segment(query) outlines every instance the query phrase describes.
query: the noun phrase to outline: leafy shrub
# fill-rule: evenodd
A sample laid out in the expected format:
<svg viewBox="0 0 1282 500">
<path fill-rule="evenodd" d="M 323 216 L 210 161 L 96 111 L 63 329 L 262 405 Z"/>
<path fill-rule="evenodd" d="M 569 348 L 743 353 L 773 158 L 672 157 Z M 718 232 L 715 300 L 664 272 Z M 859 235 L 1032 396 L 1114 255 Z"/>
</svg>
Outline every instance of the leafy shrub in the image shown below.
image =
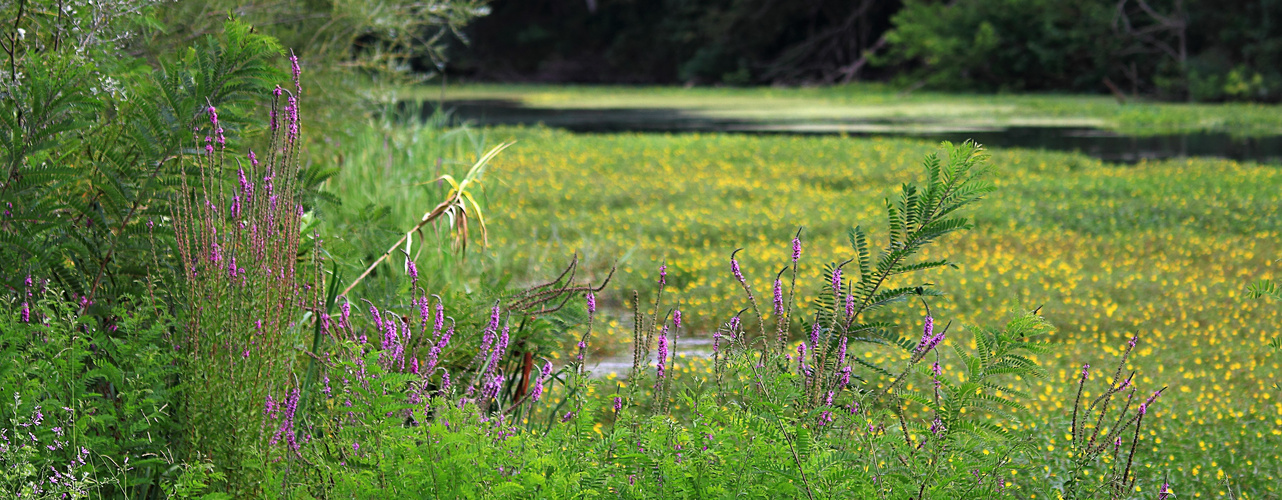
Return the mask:
<svg viewBox="0 0 1282 500">
<path fill-rule="evenodd" d="M 0 346 L 4 346 L 0 370 L 0 389 L 12 403 L 5 404 L 4 421 L 5 439 L 0 448 L 6 476 L 2 491 L 24 498 L 52 498 L 97 496 L 147 497 L 158 492 L 162 482 L 173 479 L 168 474 L 179 450 L 173 446 L 177 435 L 173 392 L 175 352 L 167 346 L 173 324 L 164 306 L 152 298 L 132 299 L 116 307 L 105 322 L 81 313 L 81 305 L 66 301 L 62 292 L 32 279 L 18 295 L 5 298 L 0 317 Z"/>
</svg>

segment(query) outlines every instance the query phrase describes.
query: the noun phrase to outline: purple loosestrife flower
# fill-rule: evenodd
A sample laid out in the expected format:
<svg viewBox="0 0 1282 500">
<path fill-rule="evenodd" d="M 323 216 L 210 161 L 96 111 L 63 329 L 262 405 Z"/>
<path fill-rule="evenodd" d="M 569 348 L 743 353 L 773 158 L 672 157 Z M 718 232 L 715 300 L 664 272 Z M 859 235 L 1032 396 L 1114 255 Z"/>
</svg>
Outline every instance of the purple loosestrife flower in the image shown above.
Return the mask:
<svg viewBox="0 0 1282 500">
<path fill-rule="evenodd" d="M 295 416 L 300 393 L 299 388 L 294 388 L 288 395 L 285 404 L 283 419 L 281 424 L 280 431 L 285 438 L 287 444 L 292 451 L 297 452 L 299 448 L 296 439 L 294 426 L 295 422 Z"/>
<path fill-rule="evenodd" d="M 667 269 L 666 263 L 661 264 L 659 276 L 660 276 L 659 281 L 659 285 L 663 287 L 666 283 Z"/>
<path fill-rule="evenodd" d="M 817 347 L 819 343 L 822 328 L 817 321 L 812 327 L 812 331 L 810 335 L 810 343 L 811 347 Z"/>
<path fill-rule="evenodd" d="M 443 373 L 442 378 L 440 385 L 439 392 L 442 396 L 448 393 L 451 387 L 451 383 L 450 374 L 447 369 L 442 369 Z"/>
<path fill-rule="evenodd" d="M 427 297 L 423 297 L 419 299 L 414 299 L 419 309 L 420 317 L 420 323 L 423 334 L 426 335 L 428 326 L 432 318 L 431 313 L 430 304 Z M 438 331 L 433 331 L 432 336 L 428 339 L 435 338 Z"/>
<path fill-rule="evenodd" d="M 741 271 L 740 264 L 732 253 L 731 261 L 730 261 L 732 273 L 736 279 L 741 283 L 745 283 L 745 279 Z"/>
<path fill-rule="evenodd" d="M 448 328 L 439 341 L 429 352 L 427 360 L 427 366 L 426 371 L 430 373 L 436 366 L 440 355 L 447 346 L 449 342 L 454 330 L 453 326 Z"/>
<path fill-rule="evenodd" d="M 799 373 L 805 374 L 807 371 L 805 364 L 805 355 L 807 350 L 807 346 L 805 342 L 801 342 L 797 347 L 798 358 L 797 356 L 798 363 Z"/>
<path fill-rule="evenodd" d="M 492 309 L 490 320 L 485 331 L 492 335 L 497 333 L 500 319 L 500 305 L 496 302 Z"/>
<path fill-rule="evenodd" d="M 929 430 L 933 434 L 938 437 L 945 431 L 945 427 L 943 423 L 940 419 L 937 418 L 933 420 Z"/>
<path fill-rule="evenodd" d="M 595 295 L 590 291 L 586 293 L 587 312 L 588 310 L 589 315 L 593 315 L 595 313 L 597 305 Z"/>
<path fill-rule="evenodd" d="M 673 326 L 674 330 L 680 328 L 682 320 L 682 316 L 681 311 L 678 309 L 674 311 L 673 320 Z"/>
<path fill-rule="evenodd" d="M 838 353 L 837 366 L 841 366 L 845 364 L 845 362 L 847 355 L 847 337 L 843 336 L 840 341 L 839 346 Z"/>
<path fill-rule="evenodd" d="M 565 423 L 574 418 L 576 412 L 572 411 L 565 413 L 565 415 L 560 419 L 561 423 Z"/>
<path fill-rule="evenodd" d="M 666 358 L 667 360 L 668 352 L 667 327 L 664 325 L 657 342 L 658 357 L 656 367 L 657 380 L 656 385 L 664 378 L 665 374 Z"/>
<path fill-rule="evenodd" d="M 443 301 L 439 299 L 434 311 L 433 336 L 434 337 L 439 334 L 444 324 L 444 316 Z"/>
<path fill-rule="evenodd" d="M 343 303 L 340 307 L 340 328 L 351 329 L 350 320 L 350 303 L 345 298 Z"/>
<path fill-rule="evenodd" d="M 382 331 L 386 329 L 385 328 L 381 315 L 378 310 L 375 306 L 371 305 L 370 308 L 370 313 L 373 320 L 378 331 Z"/>
<path fill-rule="evenodd" d="M 741 322 L 740 317 L 736 316 L 732 317 L 729 323 L 729 335 L 732 340 L 734 336 L 734 332 L 738 330 L 740 326 Z"/>
<path fill-rule="evenodd" d="M 1159 491 L 1157 498 L 1159 500 L 1167 500 L 1172 494 L 1169 483 L 1164 482 Z"/>
<path fill-rule="evenodd" d="M 834 299 L 839 297 L 843 281 L 842 274 L 842 269 L 838 267 L 833 270 L 831 278 L 831 286 L 833 290 L 834 295 Z"/>
<path fill-rule="evenodd" d="M 413 284 L 412 287 L 416 287 L 416 285 L 418 278 L 418 271 L 413 261 L 411 260 L 407 260 L 407 272 L 410 276 Z"/>
<path fill-rule="evenodd" d="M 914 352 L 918 354 L 923 354 L 929 351 L 934 340 L 933 327 L 933 317 L 927 315 L 924 320 L 923 334 L 917 347 Z"/>
<path fill-rule="evenodd" d="M 301 92 L 301 88 L 300 81 L 301 70 L 297 56 L 291 51 L 290 60 L 293 79 L 294 82 L 298 91 Z"/>
<path fill-rule="evenodd" d="M 1090 367 L 1089 363 L 1088 363 L 1083 366 L 1081 374 L 1081 381 L 1084 382 L 1089 378 L 1089 367 Z"/>
<path fill-rule="evenodd" d="M 30 310 L 28 302 L 24 301 L 21 308 L 21 323 L 30 323 Z"/>
<path fill-rule="evenodd" d="M 613 408 L 616 413 L 620 411 L 622 407 L 622 398 L 616 395 L 613 399 Z"/>
<path fill-rule="evenodd" d="M 792 243 L 792 261 L 795 265 L 797 263 L 801 255 L 802 246 L 801 241 L 798 236 L 793 238 Z"/>
<path fill-rule="evenodd" d="M 509 338 L 509 326 L 504 326 L 497 344 L 492 353 L 490 364 L 490 371 L 496 370 L 508 346 Z"/>
<path fill-rule="evenodd" d="M 782 293 L 782 284 L 780 279 L 776 279 L 773 284 L 773 307 L 775 316 L 780 317 L 784 314 L 784 303 Z"/>
<path fill-rule="evenodd" d="M 486 385 L 483 389 L 480 401 L 485 401 L 497 397 L 501 389 L 503 381 L 503 376 L 500 374 L 495 374 L 491 380 Z"/>
<path fill-rule="evenodd" d="M 1148 407 L 1160 396 L 1164 389 L 1160 389 L 1155 392 L 1143 403 L 1139 407 L 1138 411 L 1141 416 L 1146 414 Z"/>
<path fill-rule="evenodd" d="M 843 388 L 849 385 L 852 371 L 852 368 L 849 366 L 844 366 L 841 371 L 840 384 L 842 388 Z"/>
<path fill-rule="evenodd" d="M 845 313 L 847 318 L 853 318 L 855 311 L 855 301 L 853 293 L 846 293 Z"/>
<path fill-rule="evenodd" d="M 531 398 L 535 402 L 539 401 L 544 392 L 544 380 L 550 375 L 552 368 L 550 361 L 545 363 L 536 382 L 531 394 Z"/>
</svg>

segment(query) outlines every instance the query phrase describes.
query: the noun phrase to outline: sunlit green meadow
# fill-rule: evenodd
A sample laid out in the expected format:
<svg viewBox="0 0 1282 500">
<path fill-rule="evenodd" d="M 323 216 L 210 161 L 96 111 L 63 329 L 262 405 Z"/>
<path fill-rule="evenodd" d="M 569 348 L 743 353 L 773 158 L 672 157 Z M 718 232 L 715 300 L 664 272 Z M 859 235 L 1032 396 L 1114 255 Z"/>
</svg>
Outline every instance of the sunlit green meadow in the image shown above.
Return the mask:
<svg viewBox="0 0 1282 500">
<path fill-rule="evenodd" d="M 976 229 L 935 249 L 961 267 L 929 277 L 951 294 L 931 304 L 945 322 L 996 324 L 1014 310 L 1038 308 L 1060 328 L 1059 340 L 1068 346 L 1049 360 L 1053 379 L 1039 383 L 1029 426 L 1057 423 L 1071 404 L 1068 382 L 1083 362 L 1105 367 L 1132 333 L 1143 341 L 1133 364 L 1143 384 L 1171 386 L 1156 412 L 1162 423 L 1152 427 L 1150 467 L 1170 471 L 1187 497 L 1223 496 L 1233 487 L 1253 497 L 1275 496 L 1282 473 L 1282 403 L 1277 400 L 1278 362 L 1264 347 L 1282 316 L 1280 306 L 1243 299 L 1244 286 L 1257 277 L 1273 275 L 1281 253 L 1282 170 L 1215 160 L 1183 160 L 1131 166 L 1105 165 L 1079 155 L 1001 150 L 992 152 L 997 193 L 975 210 Z M 787 258 L 789 237 L 802 226 L 811 294 L 823 263 L 851 257 L 844 230 L 857 223 L 878 231 L 884 229 L 883 200 L 900 183 L 918 177 L 921 157 L 935 149 L 932 144 L 906 140 L 696 135 L 577 135 L 545 130 L 494 131 L 494 138 L 518 138 L 519 144 L 497 164 L 492 202 L 495 249 L 509 254 L 514 266 L 536 275 L 550 273 L 571 251 L 583 254 L 600 273 L 618 258 L 619 280 L 611 297 L 622 307 L 625 289 L 651 288 L 659 260 L 668 262 L 670 283 L 691 319 L 705 328 L 749 304 L 735 291 L 728 267 L 728 252 L 743 246 L 746 272 L 761 295 Z M 1045 429 L 1043 446 L 1064 448 L 1062 429 Z M 917 325 L 903 325 L 906 336 Z"/>
<path fill-rule="evenodd" d="M 1277 498 L 1282 486 L 1282 418 L 1279 359 L 1266 347 L 1282 317 L 1282 305 L 1245 299 L 1245 285 L 1260 277 L 1276 277 L 1282 232 L 1282 169 L 1203 158 L 1128 165 L 1105 164 L 1082 155 L 1024 150 L 992 150 L 994 194 L 972 210 L 976 229 L 939 243 L 928 256 L 949 258 L 958 266 L 923 277 L 949 294 L 929 303 L 939 321 L 961 324 L 1002 324 L 1013 311 L 1038 309 L 1059 328 L 1048 380 L 1030 380 L 1035 398 L 1022 424 L 1046 451 L 1063 450 L 1074 378 L 1083 363 L 1107 368 L 1132 334 L 1140 335 L 1140 347 L 1128 367 L 1145 388 L 1169 387 L 1152 413 L 1159 423 L 1147 426 L 1143 468 L 1168 475 L 1182 498 Z M 733 283 L 727 258 L 736 247 L 755 292 L 767 302 L 770 283 L 788 259 L 790 239 L 800 226 L 804 241 L 800 300 L 813 300 L 824 264 L 852 257 L 845 231 L 860 224 L 878 238 L 885 234 L 884 201 L 901 183 L 920 178 L 922 157 L 938 149 L 934 143 L 899 139 L 701 134 L 632 134 L 586 135 L 539 128 L 501 128 L 471 132 L 489 143 L 516 139 L 485 178 L 489 249 L 468 257 L 485 269 L 501 268 L 528 282 L 556 274 L 576 252 L 596 280 L 617 265 L 614 283 L 600 298 L 610 315 L 606 334 L 594 347 L 598 357 L 627 351 L 628 301 L 633 289 L 652 294 L 661 261 L 668 265 L 668 289 L 687 316 L 686 337 L 699 336 L 749 304 Z M 396 205 L 408 228 L 434 193 L 393 179 L 429 180 L 436 168 L 434 159 L 410 160 L 395 152 L 397 174 L 363 197 Z M 419 145 L 448 140 L 432 128 L 373 133 Z M 706 377 L 706 366 L 678 361 L 683 376 Z M 363 169 L 346 167 L 335 185 L 379 185 L 351 182 Z M 925 314 L 920 304 L 904 303 L 900 318 Z M 901 324 L 903 336 L 918 335 L 919 324 Z M 950 341 L 970 338 L 962 329 Z M 370 140 L 380 151 L 398 151 Z"/>
</svg>

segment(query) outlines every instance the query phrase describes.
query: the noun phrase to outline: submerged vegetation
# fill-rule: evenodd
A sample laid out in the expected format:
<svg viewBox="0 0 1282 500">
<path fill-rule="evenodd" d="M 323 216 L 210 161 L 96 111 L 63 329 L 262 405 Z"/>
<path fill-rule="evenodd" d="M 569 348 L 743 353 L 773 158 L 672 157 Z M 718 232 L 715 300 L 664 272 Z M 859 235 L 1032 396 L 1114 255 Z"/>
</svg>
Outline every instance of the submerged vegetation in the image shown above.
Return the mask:
<svg viewBox="0 0 1282 500">
<path fill-rule="evenodd" d="M 1136 99 L 1121 103 L 1108 96 L 1061 94 L 973 94 L 920 91 L 905 92 L 877 83 L 857 83 L 839 86 L 788 88 L 705 88 L 491 84 L 477 83 L 452 87 L 446 95 L 447 100 L 492 99 L 515 101 L 533 108 L 564 109 L 633 109 L 673 111 L 686 117 L 756 121 L 764 120 L 777 124 L 797 124 L 796 130 L 806 132 L 805 126 L 832 123 L 837 125 L 825 130 L 840 131 L 845 123 L 849 132 L 876 131 L 891 125 L 900 131 L 971 130 L 1025 126 L 1087 127 L 1140 136 L 1197 132 L 1221 132 L 1237 136 L 1258 136 L 1282 134 L 1282 108 L 1275 104 L 1245 103 L 1206 104 L 1165 102 Z M 423 88 L 406 92 L 405 97 L 433 102 L 439 98 L 439 89 Z M 793 130 L 781 125 L 780 131 Z"/>
</svg>

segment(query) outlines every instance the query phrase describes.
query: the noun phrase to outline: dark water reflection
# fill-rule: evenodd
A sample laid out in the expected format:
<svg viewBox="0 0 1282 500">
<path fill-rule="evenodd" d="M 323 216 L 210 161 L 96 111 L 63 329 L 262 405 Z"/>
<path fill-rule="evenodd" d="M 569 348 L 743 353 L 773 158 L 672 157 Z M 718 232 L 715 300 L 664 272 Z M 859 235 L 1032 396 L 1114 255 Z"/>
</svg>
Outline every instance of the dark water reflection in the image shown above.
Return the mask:
<svg viewBox="0 0 1282 500">
<path fill-rule="evenodd" d="M 1141 160 L 1201 156 L 1276 164 L 1282 164 L 1282 136 L 1234 137 L 1227 133 L 1211 132 L 1149 136 L 1130 136 L 1093 128 L 1041 127 L 978 128 L 950 130 L 927 123 L 858 120 L 842 121 L 758 121 L 702 116 L 678 109 L 647 108 L 585 109 L 528 108 L 515 101 L 492 100 L 448 102 L 447 107 L 455 119 L 478 125 L 544 125 L 582 133 L 637 132 L 721 132 L 779 134 L 845 134 L 853 136 L 892 136 L 955 141 L 972 139 L 991 147 L 1014 147 L 1079 152 L 1110 162 L 1134 163 Z M 435 111 L 436 103 L 423 103 L 420 116 L 425 119 Z"/>
</svg>

